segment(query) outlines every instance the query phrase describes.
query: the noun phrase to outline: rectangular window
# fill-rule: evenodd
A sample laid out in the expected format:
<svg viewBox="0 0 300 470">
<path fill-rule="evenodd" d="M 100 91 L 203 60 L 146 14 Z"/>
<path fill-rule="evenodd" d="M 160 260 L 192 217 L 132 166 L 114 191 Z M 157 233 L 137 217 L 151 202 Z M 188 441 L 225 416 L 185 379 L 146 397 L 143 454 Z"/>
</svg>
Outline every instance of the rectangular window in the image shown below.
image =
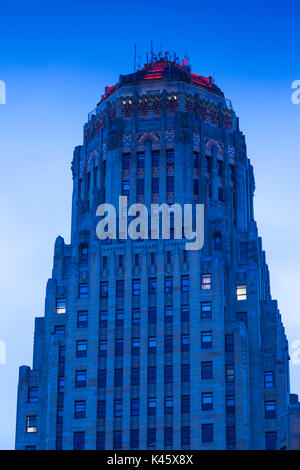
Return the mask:
<svg viewBox="0 0 300 470">
<path fill-rule="evenodd" d="M 201 379 L 212 379 L 213 377 L 213 365 L 212 361 L 203 361 L 205 362 L 201 362 Z"/>
<path fill-rule="evenodd" d="M 182 275 L 181 278 L 181 292 L 189 292 L 189 275 Z"/>
<path fill-rule="evenodd" d="M 156 415 L 156 397 L 149 397 L 148 400 L 148 406 L 147 410 L 148 416 L 155 415 Z"/>
<path fill-rule="evenodd" d="M 152 193 L 158 193 L 159 191 L 159 178 L 155 177 L 153 178 L 152 179 Z"/>
<path fill-rule="evenodd" d="M 123 255 L 119 255 L 118 260 L 119 258 L 119 262 L 118 265 L 119 263 L 119 268 L 122 268 L 124 263 L 124 259 Z"/>
<path fill-rule="evenodd" d="M 124 280 L 117 280 L 116 283 L 116 297 L 124 297 Z"/>
<path fill-rule="evenodd" d="M 235 413 L 235 396 L 233 395 L 227 395 L 226 398 L 226 413 L 229 415 L 234 415 Z"/>
<path fill-rule="evenodd" d="M 248 323 L 248 319 L 247 312 L 237 312 L 236 315 L 236 320 L 244 323 L 247 325 Z"/>
<path fill-rule="evenodd" d="M 140 339 L 138 338 L 132 338 L 132 355 L 139 355 L 140 353 Z"/>
<path fill-rule="evenodd" d="M 122 180 L 122 195 L 125 196 L 129 196 L 130 188 L 130 181 L 126 180 Z"/>
<path fill-rule="evenodd" d="M 172 353 L 173 351 L 173 336 L 171 335 L 167 335 L 166 337 L 165 335 L 164 348 L 165 353 Z"/>
<path fill-rule="evenodd" d="M 148 353 L 156 353 L 156 348 L 157 344 L 156 337 L 149 337 L 148 340 Z"/>
<path fill-rule="evenodd" d="M 60 393 L 64 393 L 64 376 L 59 376 L 58 379 L 58 392 Z"/>
<path fill-rule="evenodd" d="M 138 368 L 132 368 L 131 371 L 131 385 L 139 385 L 140 381 L 140 369 Z"/>
<path fill-rule="evenodd" d="M 210 424 L 202 424 L 202 442 L 204 443 L 213 442 L 213 424 L 209 423 Z"/>
<path fill-rule="evenodd" d="M 190 338 L 189 334 L 183 334 L 181 337 L 181 351 L 184 352 L 188 352 L 190 349 Z"/>
<path fill-rule="evenodd" d="M 274 400 L 267 400 L 269 401 L 265 401 L 264 405 L 265 413 L 265 418 L 268 419 L 272 419 L 276 418 L 276 401 Z"/>
<path fill-rule="evenodd" d="M 182 395 L 181 400 L 181 413 L 190 413 L 190 395 Z"/>
<path fill-rule="evenodd" d="M 122 405 L 122 400 L 120 399 L 115 399 L 114 402 L 114 417 L 122 417 L 123 408 Z"/>
<path fill-rule="evenodd" d="M 77 400 L 75 401 L 74 412 L 74 417 L 77 418 L 85 418 L 86 414 L 86 401 L 84 400 Z"/>
<path fill-rule="evenodd" d="M 137 154 L 137 168 L 144 168 L 145 164 L 145 156 L 144 152 L 140 152 L 138 153 Z"/>
<path fill-rule="evenodd" d="M 174 165 L 174 150 L 172 149 L 167 149 L 166 152 L 166 164 L 169 165 L 167 166 Z"/>
<path fill-rule="evenodd" d="M 226 334 L 225 337 L 225 352 L 233 352 L 234 350 L 234 335 L 232 334 Z"/>
<path fill-rule="evenodd" d="M 155 366 L 152 366 L 148 367 L 148 384 L 156 384 L 156 368 Z"/>
<path fill-rule="evenodd" d="M 174 177 L 172 176 L 167 176 L 167 192 L 174 192 Z"/>
<path fill-rule="evenodd" d="M 202 274 L 201 277 L 201 289 L 204 290 L 210 290 L 212 286 L 212 283 L 211 274 Z"/>
<path fill-rule="evenodd" d="M 96 449 L 99 450 L 104 450 L 105 448 L 105 431 L 99 431 L 97 432 L 96 441 Z"/>
<path fill-rule="evenodd" d="M 98 375 L 98 387 L 102 388 L 106 387 L 106 378 L 107 376 L 106 371 L 104 368 L 103 370 L 99 370 Z"/>
<path fill-rule="evenodd" d="M 81 388 L 86 387 L 87 379 L 87 374 L 86 370 L 76 370 L 75 373 L 75 387 L 77 388 Z"/>
<path fill-rule="evenodd" d="M 236 443 L 236 430 L 235 426 L 228 426 L 226 429 L 226 438 L 227 446 L 231 447 L 235 447 Z"/>
<path fill-rule="evenodd" d="M 165 277 L 165 292 L 166 294 L 171 293 L 173 293 L 173 277 L 169 276 Z"/>
<path fill-rule="evenodd" d="M 123 356 L 124 344 L 124 340 L 121 338 L 115 340 L 115 356 Z"/>
<path fill-rule="evenodd" d="M 212 332 L 210 331 L 205 331 L 201 332 L 201 348 L 204 349 L 211 349 L 212 347 Z"/>
<path fill-rule="evenodd" d="M 183 322 L 187 322 L 189 321 L 190 311 L 189 305 L 181 305 L 181 321 Z"/>
<path fill-rule="evenodd" d="M 188 364 L 182 364 L 181 367 L 181 381 L 185 383 L 189 383 L 190 381 L 190 365 Z"/>
<path fill-rule="evenodd" d="M 28 389 L 28 403 L 34 403 L 38 402 L 38 386 L 30 386 Z"/>
<path fill-rule="evenodd" d="M 80 311 L 78 312 L 77 313 L 77 328 L 83 328 L 88 327 L 88 312 L 86 311 Z"/>
<path fill-rule="evenodd" d="M 155 428 L 151 428 L 147 430 L 147 447 L 150 448 L 155 448 L 156 446 L 156 430 Z"/>
<path fill-rule="evenodd" d="M 80 283 L 79 286 L 79 298 L 81 299 L 88 298 L 89 292 L 89 290 L 88 283 Z"/>
<path fill-rule="evenodd" d="M 59 347 L 58 356 L 59 356 L 58 359 L 59 364 L 63 364 L 65 361 L 65 354 L 66 350 L 65 346 L 60 345 Z"/>
<path fill-rule="evenodd" d="M 225 369 L 225 378 L 227 383 L 231 383 L 234 382 L 235 378 L 234 370 L 234 366 L 232 365 L 227 365 Z"/>
<path fill-rule="evenodd" d="M 102 357 L 106 357 L 107 353 L 107 340 L 100 340 L 99 343 L 99 356 Z"/>
<path fill-rule="evenodd" d="M 122 309 L 117 309 L 116 312 L 116 327 L 123 327 L 124 325 L 124 310 Z"/>
<path fill-rule="evenodd" d="M 148 291 L 149 295 L 155 295 L 157 292 L 157 279 L 155 278 L 149 278 L 148 281 Z"/>
<path fill-rule="evenodd" d="M 119 369 L 115 369 L 114 381 L 115 387 L 121 387 L 123 384 L 123 369 L 121 368 Z"/>
<path fill-rule="evenodd" d="M 88 246 L 86 245 L 81 245 L 80 248 L 80 261 L 87 261 L 88 259 Z"/>
<path fill-rule="evenodd" d="M 56 314 L 65 314 L 66 312 L 66 299 L 64 298 L 59 298 L 61 299 L 56 299 Z"/>
<path fill-rule="evenodd" d="M 140 279 L 133 279 L 132 284 L 132 295 L 135 296 L 139 296 L 141 293 L 141 283 Z"/>
<path fill-rule="evenodd" d="M 140 324 L 141 317 L 140 310 L 139 308 L 133 308 L 132 311 L 132 323 L 133 325 L 137 325 Z"/>
<path fill-rule="evenodd" d="M 73 449 L 76 450 L 84 450 L 85 448 L 85 433 L 84 431 L 80 431 L 78 432 L 74 432 Z"/>
<path fill-rule="evenodd" d="M 30 415 L 26 417 L 26 432 L 29 433 L 36 433 L 37 431 L 37 416 L 35 415 Z"/>
<path fill-rule="evenodd" d="M 57 335 L 64 335 L 65 333 L 65 326 L 63 325 L 56 325 L 54 328 L 54 334 Z"/>
<path fill-rule="evenodd" d="M 86 357 L 87 355 L 87 340 L 77 340 L 76 343 L 76 357 Z"/>
<path fill-rule="evenodd" d="M 189 446 L 190 444 L 190 427 L 188 426 L 182 426 L 181 431 L 181 442 L 182 446 Z"/>
<path fill-rule="evenodd" d="M 165 322 L 168 323 L 172 323 L 173 321 L 173 307 L 171 306 L 166 306 L 165 309 Z"/>
<path fill-rule="evenodd" d="M 131 416 L 139 416 L 139 398 L 132 398 L 131 401 Z"/>
<path fill-rule="evenodd" d="M 130 154 L 128 153 L 123 153 L 122 158 L 122 169 L 124 170 L 126 169 L 130 169 Z"/>
<path fill-rule="evenodd" d="M 113 449 L 122 449 L 122 431 L 114 431 L 113 434 Z"/>
<path fill-rule="evenodd" d="M 108 296 L 108 281 L 101 281 L 100 284 L 100 298 L 107 298 Z"/>
<path fill-rule="evenodd" d="M 63 410 L 64 412 L 63 406 L 59 406 L 57 407 L 56 422 L 58 424 L 63 424 Z"/>
<path fill-rule="evenodd" d="M 106 416 L 106 400 L 98 400 L 97 407 L 97 417 L 100 418 L 105 418 Z"/>
<path fill-rule="evenodd" d="M 151 324 L 156 324 L 157 316 L 157 311 L 156 307 L 149 307 L 148 310 L 148 323 Z"/>
<path fill-rule="evenodd" d="M 264 374 L 264 388 L 273 388 L 275 385 L 275 376 L 274 371 L 265 371 Z"/>
<path fill-rule="evenodd" d="M 152 150 L 152 167 L 159 167 L 160 155 L 160 151 L 158 150 Z"/>
<path fill-rule="evenodd" d="M 265 434 L 266 450 L 276 450 L 277 435 L 276 431 L 272 431 L 274 432 L 266 432 Z"/>
<path fill-rule="evenodd" d="M 203 410 L 212 410 L 213 408 L 213 393 L 211 392 L 203 392 L 201 396 L 202 411 Z"/>
<path fill-rule="evenodd" d="M 245 285 L 237 285 L 236 290 L 236 296 L 238 301 L 247 300 L 247 286 Z"/>
<path fill-rule="evenodd" d="M 165 397 L 165 414 L 168 415 L 173 414 L 173 397 Z"/>
<path fill-rule="evenodd" d="M 106 328 L 108 324 L 108 312 L 106 311 L 101 311 L 100 314 L 100 319 L 99 324 L 100 322 L 100 328 Z"/>
<path fill-rule="evenodd" d="M 166 365 L 164 371 L 164 379 L 165 383 L 173 383 L 173 366 L 171 365 Z"/>
<path fill-rule="evenodd" d="M 201 302 L 201 319 L 211 319 L 212 317 L 212 302 L 210 301 L 204 301 L 206 302 Z"/>
<path fill-rule="evenodd" d="M 145 185 L 144 183 L 144 179 L 137 179 L 137 194 L 139 195 L 143 195 L 144 193 L 144 189 Z"/>
<path fill-rule="evenodd" d="M 173 446 L 173 428 L 171 427 L 166 427 L 164 430 L 164 445 L 168 447 Z"/>
<path fill-rule="evenodd" d="M 139 447 L 139 430 L 137 429 L 131 429 L 130 432 L 130 449 L 138 449 Z"/>
</svg>

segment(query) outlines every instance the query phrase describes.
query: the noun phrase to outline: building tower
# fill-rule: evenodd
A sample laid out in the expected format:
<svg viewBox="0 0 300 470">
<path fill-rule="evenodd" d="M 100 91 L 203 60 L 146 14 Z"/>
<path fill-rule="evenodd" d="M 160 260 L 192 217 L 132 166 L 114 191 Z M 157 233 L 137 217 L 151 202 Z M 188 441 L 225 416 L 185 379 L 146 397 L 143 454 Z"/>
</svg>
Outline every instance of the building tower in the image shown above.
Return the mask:
<svg viewBox="0 0 300 470">
<path fill-rule="evenodd" d="M 116 86 L 108 87 L 84 127 L 83 145 L 75 148 L 72 166 L 73 190 L 71 244 L 66 244 L 61 236 L 55 241 L 53 273 L 47 285 L 45 315 L 35 320 L 33 367 L 21 366 L 19 375 L 16 449 L 272 449 L 289 448 L 289 386 L 288 345 L 277 304 L 270 295 L 269 274 L 253 214 L 254 177 L 252 167 L 246 153 L 245 139 L 231 104 L 211 79 L 193 74 L 185 60 L 182 65 L 167 55 L 155 57 L 141 69 L 129 75 L 121 75 Z M 186 250 L 185 241 L 174 236 L 174 220 L 171 215 L 170 239 L 127 240 L 113 239 L 100 240 L 95 233 L 100 218 L 95 212 L 100 203 L 111 203 L 118 210 L 120 195 L 128 196 L 128 204 L 141 203 L 150 209 L 150 204 L 205 204 L 205 241 L 202 250 Z"/>
</svg>

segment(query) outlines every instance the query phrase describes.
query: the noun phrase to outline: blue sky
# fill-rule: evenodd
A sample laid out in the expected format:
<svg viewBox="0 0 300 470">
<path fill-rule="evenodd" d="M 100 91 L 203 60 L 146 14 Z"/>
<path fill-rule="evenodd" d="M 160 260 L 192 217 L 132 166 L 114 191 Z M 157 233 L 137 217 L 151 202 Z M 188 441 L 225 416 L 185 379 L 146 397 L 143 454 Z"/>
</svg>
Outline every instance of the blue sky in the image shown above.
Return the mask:
<svg viewBox="0 0 300 470">
<path fill-rule="evenodd" d="M 31 364 L 34 317 L 43 315 L 46 280 L 50 277 L 54 242 L 57 235 L 61 235 L 69 242 L 72 181 L 70 167 L 74 146 L 81 143 L 83 125 L 89 111 L 97 104 L 106 85 L 115 84 L 119 75 L 132 72 L 134 42 L 143 61 L 152 39 L 157 50 L 162 42 L 163 50 L 175 51 L 182 57 L 186 48 L 190 54 L 193 71 L 203 75 L 213 75 L 239 116 L 241 128 L 246 135 L 248 153 L 254 166 L 256 180 L 255 213 L 271 273 L 272 295 L 278 299 L 290 344 L 300 338 L 300 326 L 298 292 L 300 283 L 299 217 L 300 195 L 299 185 L 300 159 L 299 127 L 300 123 L 300 106 L 291 103 L 291 82 L 300 78 L 299 43 L 299 2 L 252 1 L 246 6 L 239 2 L 205 2 L 192 0 L 188 3 L 159 1 L 145 2 L 130 1 L 109 3 L 90 1 L 21 2 L 17 0 L 11 4 L 1 5 L 0 54 L 0 79 L 7 83 L 7 105 L 0 105 L 0 208 L 1 220 L 0 243 L 1 254 L 0 273 L 0 340 L 5 341 L 7 350 L 7 364 L 0 367 L 0 448 L 13 448 L 18 365 Z M 300 393 L 300 364 L 291 364 L 292 391 Z"/>
</svg>

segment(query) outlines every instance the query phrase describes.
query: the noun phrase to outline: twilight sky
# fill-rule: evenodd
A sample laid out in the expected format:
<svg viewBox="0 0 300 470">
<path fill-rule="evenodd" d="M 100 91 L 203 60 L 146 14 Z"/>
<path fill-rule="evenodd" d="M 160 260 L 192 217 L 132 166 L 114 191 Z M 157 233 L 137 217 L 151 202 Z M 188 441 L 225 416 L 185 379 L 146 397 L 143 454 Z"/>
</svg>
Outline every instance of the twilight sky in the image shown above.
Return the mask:
<svg viewBox="0 0 300 470">
<path fill-rule="evenodd" d="M 187 4 L 178 0 L 142 2 L 117 0 L 107 3 L 99 1 L 56 1 L 46 2 L 16 0 L 1 6 L 0 51 L 0 79 L 5 81 L 7 89 L 6 105 L 0 105 L 0 217 L 1 222 L 0 239 L 0 340 L 6 343 L 6 365 L 0 365 L 0 449 L 13 448 L 17 389 L 18 367 L 23 364 L 31 365 L 34 317 L 43 315 L 46 280 L 51 276 L 53 244 L 57 235 L 62 235 L 69 243 L 72 181 L 70 167 L 73 148 L 82 142 L 82 128 L 88 113 L 97 104 L 106 85 L 115 84 L 119 75 L 133 72 L 133 51 L 135 42 L 143 63 L 152 38 L 157 51 L 162 42 L 163 50 L 176 51 L 181 58 L 187 47 L 191 60 L 193 72 L 203 75 L 213 75 L 217 84 L 231 100 L 240 120 L 240 126 L 246 136 L 248 153 L 254 167 L 256 181 L 255 214 L 270 270 L 272 294 L 278 301 L 290 344 L 291 360 L 291 390 L 300 394 L 300 366 L 293 351 L 293 341 L 300 340 L 300 324 L 298 290 L 300 286 L 300 255 L 299 244 L 300 222 L 300 138 L 300 105 L 291 104 L 292 82 L 300 78 L 299 43 L 299 1 L 274 2 L 253 0 L 246 6 L 239 1 L 221 1 L 207 2 L 192 0 Z"/>
</svg>

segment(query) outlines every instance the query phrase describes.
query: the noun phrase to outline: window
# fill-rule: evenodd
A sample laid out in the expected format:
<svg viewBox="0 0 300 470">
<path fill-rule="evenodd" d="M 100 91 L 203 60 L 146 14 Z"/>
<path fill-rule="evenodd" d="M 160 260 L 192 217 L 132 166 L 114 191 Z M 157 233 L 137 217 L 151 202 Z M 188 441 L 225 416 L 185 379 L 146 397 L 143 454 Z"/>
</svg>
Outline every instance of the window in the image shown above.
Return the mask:
<svg viewBox="0 0 300 470">
<path fill-rule="evenodd" d="M 155 448 L 156 444 L 156 430 L 155 428 L 151 428 L 147 430 L 147 447 L 150 448 Z"/>
<path fill-rule="evenodd" d="M 211 289 L 212 284 L 211 281 L 211 274 L 202 274 L 201 277 L 201 289 L 203 290 L 207 290 Z"/>
<path fill-rule="evenodd" d="M 187 321 L 188 323 L 189 319 L 189 316 L 190 312 L 189 305 L 181 305 L 181 320 L 182 322 Z"/>
<path fill-rule="evenodd" d="M 131 416 L 139 416 L 139 398 L 132 398 L 131 401 Z"/>
<path fill-rule="evenodd" d="M 155 366 L 151 366 L 149 367 L 148 368 L 148 384 L 155 384 L 156 382 L 156 368 Z"/>
<path fill-rule="evenodd" d="M 87 261 L 88 259 L 88 246 L 86 245 L 81 245 L 80 248 L 80 261 Z"/>
<path fill-rule="evenodd" d="M 174 150 L 172 149 L 167 149 L 166 152 L 166 162 L 168 166 L 174 164 Z"/>
<path fill-rule="evenodd" d="M 148 310 L 148 323 L 151 324 L 156 324 L 157 316 L 157 312 L 156 307 L 149 307 Z"/>
<path fill-rule="evenodd" d="M 135 296 L 139 296 L 141 293 L 141 284 L 140 279 L 133 279 L 132 284 L 132 295 Z"/>
<path fill-rule="evenodd" d="M 58 392 L 60 393 L 64 393 L 64 376 L 59 376 L 58 379 Z"/>
<path fill-rule="evenodd" d="M 116 283 L 116 297 L 124 297 L 124 280 L 117 280 Z"/>
<path fill-rule="evenodd" d="M 65 333 L 65 326 L 63 325 L 56 325 L 54 329 L 54 334 L 57 335 L 64 335 Z"/>
<path fill-rule="evenodd" d="M 105 448 L 105 431 L 99 431 L 97 432 L 96 441 L 96 449 L 99 450 L 104 450 Z"/>
<path fill-rule="evenodd" d="M 167 264 L 171 264 L 172 256 L 171 252 L 169 251 L 167 251 L 166 256 L 167 260 Z"/>
<path fill-rule="evenodd" d="M 274 371 L 265 371 L 264 374 L 264 388 L 273 388 L 275 385 L 275 376 Z"/>
<path fill-rule="evenodd" d="M 235 180 L 235 166 L 231 164 L 230 165 L 230 176 L 231 182 L 234 182 Z"/>
<path fill-rule="evenodd" d="M 124 313 L 123 309 L 117 309 L 116 312 L 116 327 L 123 327 L 124 323 Z"/>
<path fill-rule="evenodd" d="M 222 202 L 223 200 L 224 202 L 223 189 L 222 187 L 218 187 L 218 200 Z M 221 247 L 219 248 L 214 248 L 217 249 L 221 249 Z"/>
<path fill-rule="evenodd" d="M 122 158 L 122 168 L 123 170 L 131 168 L 130 167 L 130 154 L 128 153 L 123 153 Z"/>
<path fill-rule="evenodd" d="M 225 369 L 225 378 L 227 383 L 234 382 L 235 378 L 234 370 L 234 366 L 232 365 L 227 365 Z"/>
<path fill-rule="evenodd" d="M 122 417 L 122 412 L 123 411 L 122 404 L 122 400 L 120 399 L 115 399 L 114 402 L 114 417 Z"/>
<path fill-rule="evenodd" d="M 84 400 L 77 400 L 79 401 L 75 401 L 74 417 L 77 418 L 85 418 L 86 414 L 86 401 Z"/>
<path fill-rule="evenodd" d="M 87 375 L 86 370 L 76 370 L 75 373 L 75 387 L 77 388 L 81 388 L 86 387 L 87 377 Z"/>
<path fill-rule="evenodd" d="M 201 319 L 211 319 L 212 317 L 212 302 L 210 301 L 204 301 L 206 302 L 201 302 Z"/>
<path fill-rule="evenodd" d="M 158 150 L 152 150 L 152 167 L 159 167 L 160 155 L 160 151 Z"/>
<path fill-rule="evenodd" d="M 135 254 L 134 257 L 134 264 L 135 266 L 139 266 L 139 254 Z"/>
<path fill-rule="evenodd" d="M 138 449 L 139 447 L 139 430 L 137 429 L 131 429 L 130 432 L 130 449 Z"/>
<path fill-rule="evenodd" d="M 195 195 L 198 195 L 199 189 L 199 183 L 197 179 L 194 179 L 193 186 L 193 191 Z"/>
<path fill-rule="evenodd" d="M 213 377 L 213 366 L 212 361 L 204 361 L 206 362 L 201 362 L 201 379 L 212 379 Z"/>
<path fill-rule="evenodd" d="M 137 325 L 140 324 L 141 315 L 140 314 L 140 309 L 138 308 L 133 308 L 132 311 L 132 323 L 133 325 Z"/>
<path fill-rule="evenodd" d="M 123 369 L 121 368 L 119 369 L 115 369 L 115 373 L 114 380 L 115 387 L 121 387 L 123 384 Z"/>
<path fill-rule="evenodd" d="M 62 299 L 56 299 L 56 314 L 65 314 L 66 312 L 66 299 L 64 298 L 60 298 Z"/>
<path fill-rule="evenodd" d="M 264 405 L 265 413 L 265 418 L 267 419 L 271 419 L 276 418 L 276 401 L 274 400 L 268 400 L 270 401 L 265 401 Z"/>
<path fill-rule="evenodd" d="M 266 450 L 276 450 L 277 433 L 274 431 L 272 432 L 266 432 L 265 434 Z"/>
<path fill-rule="evenodd" d="M 116 449 L 122 449 L 122 431 L 114 431 L 113 434 L 113 448 Z"/>
<path fill-rule="evenodd" d="M 168 427 L 164 429 L 164 445 L 167 446 L 173 446 L 173 429 L 172 427 Z"/>
<path fill-rule="evenodd" d="M 218 175 L 221 179 L 223 175 L 223 161 L 219 160 L 217 161 L 218 165 Z"/>
<path fill-rule="evenodd" d="M 181 442 L 182 446 L 189 446 L 190 444 L 190 427 L 188 426 L 182 426 L 181 431 Z"/>
<path fill-rule="evenodd" d="M 172 353 L 173 351 L 173 336 L 171 335 L 167 335 L 166 337 L 165 335 L 164 349 L 165 353 Z"/>
<path fill-rule="evenodd" d="M 108 324 L 108 312 L 106 311 L 101 311 L 100 314 L 100 319 L 99 324 L 100 322 L 100 328 L 106 328 Z"/>
<path fill-rule="evenodd" d="M 153 266 L 155 266 L 155 253 L 151 253 L 150 256 L 150 264 Z"/>
<path fill-rule="evenodd" d="M 79 286 L 79 298 L 81 299 L 88 298 L 89 292 L 88 283 L 80 283 Z"/>
<path fill-rule="evenodd" d="M 212 169 L 212 160 L 210 156 L 206 156 L 207 172 L 207 173 L 211 173 Z"/>
<path fill-rule="evenodd" d="M 26 417 L 26 432 L 29 433 L 36 433 L 37 431 L 37 416 L 35 415 L 31 415 Z"/>
<path fill-rule="evenodd" d="M 157 279 L 155 278 L 149 278 L 148 283 L 149 295 L 153 295 L 157 293 Z"/>
<path fill-rule="evenodd" d="M 77 340 L 76 343 L 76 357 L 86 357 L 87 355 L 87 340 Z"/>
<path fill-rule="evenodd" d="M 167 179 L 167 192 L 174 192 L 174 177 L 172 176 L 168 176 Z"/>
<path fill-rule="evenodd" d="M 231 447 L 235 447 L 236 443 L 236 430 L 235 426 L 228 426 L 226 429 L 226 438 L 227 446 Z"/>
<path fill-rule="evenodd" d="M 88 326 L 88 312 L 86 311 L 80 311 L 78 312 L 77 313 L 77 328 L 84 328 Z"/>
<path fill-rule="evenodd" d="M 187 275 L 182 275 L 181 278 L 181 292 L 189 292 L 189 276 Z"/>
<path fill-rule="evenodd" d="M 171 365 L 166 365 L 164 371 L 164 379 L 165 383 L 173 383 L 173 366 Z"/>
<path fill-rule="evenodd" d="M 225 352 L 233 352 L 234 350 L 234 335 L 232 334 L 226 334 L 225 337 Z"/>
<path fill-rule="evenodd" d="M 148 416 L 152 415 L 156 415 L 156 397 L 149 397 L 148 400 L 148 409 L 147 407 L 148 412 Z"/>
<path fill-rule="evenodd" d="M 240 245 L 240 260 L 243 264 L 244 261 L 244 263 L 248 261 L 248 242 L 241 242 Z"/>
<path fill-rule="evenodd" d="M 99 343 L 99 356 L 102 357 L 106 357 L 107 353 L 107 340 L 100 340 Z"/>
<path fill-rule="evenodd" d="M 247 286 L 245 285 L 237 285 L 236 289 L 236 293 L 237 299 L 238 301 L 247 300 Z"/>
<path fill-rule="evenodd" d="M 138 368 L 132 368 L 131 371 L 131 385 L 139 385 L 140 381 L 140 369 Z"/>
<path fill-rule="evenodd" d="M 119 255 L 118 260 L 119 260 L 118 265 L 119 263 L 119 268 L 122 268 L 124 263 L 124 261 L 123 263 L 124 259 L 123 255 Z"/>
<path fill-rule="evenodd" d="M 115 356 L 123 356 L 124 342 L 125 341 L 121 338 L 115 340 Z"/>
<path fill-rule="evenodd" d="M 104 400 L 98 400 L 97 407 L 97 417 L 100 418 L 105 418 L 106 414 L 106 401 Z"/>
<path fill-rule="evenodd" d="M 130 191 L 130 181 L 126 180 L 123 180 L 122 183 L 122 195 L 124 196 L 128 196 Z"/>
<path fill-rule="evenodd" d="M 159 191 L 159 178 L 155 177 L 153 178 L 152 179 L 152 193 L 158 193 Z"/>
<path fill-rule="evenodd" d="M 138 338 L 132 338 L 132 355 L 139 355 L 140 351 L 140 339 Z"/>
<path fill-rule="evenodd" d="M 107 260 L 108 262 L 107 256 L 103 256 L 102 259 L 102 266 L 103 270 L 107 270 L 107 263 L 108 265 Z"/>
<path fill-rule="evenodd" d="M 144 179 L 137 179 L 137 194 L 139 195 L 143 195 L 144 193 Z"/>
<path fill-rule="evenodd" d="M 57 407 L 56 422 L 58 424 L 62 424 L 63 422 L 63 410 L 64 412 L 63 406 L 59 406 Z"/>
<path fill-rule="evenodd" d="M 212 410 L 213 408 L 213 393 L 211 392 L 203 392 L 201 396 L 202 411 L 203 410 Z"/>
<path fill-rule="evenodd" d="M 173 277 L 169 276 L 167 277 L 165 277 L 165 291 L 166 295 L 168 293 L 173 293 Z"/>
<path fill-rule="evenodd" d="M 172 323 L 173 321 L 173 307 L 171 306 L 166 306 L 165 309 L 165 322 L 168 323 Z"/>
<path fill-rule="evenodd" d="M 181 413 L 190 413 L 190 395 L 182 395 L 181 400 Z"/>
<path fill-rule="evenodd" d="M 190 365 L 188 364 L 182 364 L 181 367 L 181 381 L 187 383 L 191 382 L 190 381 Z"/>
<path fill-rule="evenodd" d="M 183 334 L 181 337 L 181 351 L 184 352 L 188 352 L 190 349 L 190 338 L 189 334 Z"/>
<path fill-rule="evenodd" d="M 156 346 L 157 344 L 156 337 L 149 337 L 148 340 L 148 353 L 156 353 Z"/>
<path fill-rule="evenodd" d="M 173 414 L 173 397 L 165 397 L 165 414 L 168 415 Z"/>
<path fill-rule="evenodd" d="M 222 237 L 220 232 L 215 232 L 214 235 L 214 249 L 217 250 L 221 250 L 222 246 Z"/>
<path fill-rule="evenodd" d="M 144 168 L 145 164 L 145 156 L 144 152 L 139 152 L 137 155 L 137 168 Z"/>
<path fill-rule="evenodd" d="M 210 424 L 202 424 L 202 442 L 204 443 L 213 442 L 213 424 L 209 423 Z"/>
<path fill-rule="evenodd" d="M 38 402 L 38 386 L 30 386 L 28 389 L 28 403 L 34 403 Z"/>
<path fill-rule="evenodd" d="M 85 448 L 85 433 L 84 431 L 80 431 L 78 432 L 74 432 L 74 436 L 73 449 L 76 450 L 84 450 Z"/>
<path fill-rule="evenodd" d="M 108 296 L 108 281 L 101 281 L 100 284 L 100 297 L 103 298 L 107 298 Z"/>
<path fill-rule="evenodd" d="M 235 413 L 235 396 L 233 395 L 230 395 L 226 396 L 226 413 L 230 415 L 234 415 Z"/>
<path fill-rule="evenodd" d="M 98 376 L 98 386 L 101 388 L 106 387 L 106 370 L 104 369 L 100 370 L 99 369 Z"/>
<path fill-rule="evenodd" d="M 199 157 L 199 152 L 195 152 L 194 150 L 193 154 L 194 164 L 194 168 L 198 168 L 199 167 L 198 163 Z"/>
<path fill-rule="evenodd" d="M 248 323 L 248 319 L 247 312 L 237 312 L 236 315 L 236 320 L 244 323 L 247 325 Z"/>
<path fill-rule="evenodd" d="M 60 345 L 59 348 L 59 355 L 58 353 L 59 359 L 58 357 L 59 364 L 61 364 L 65 362 L 65 354 L 66 350 L 65 346 Z"/>
<path fill-rule="evenodd" d="M 204 349 L 211 349 L 212 347 L 212 332 L 210 331 L 203 331 L 205 332 L 201 332 L 201 348 Z"/>
</svg>

